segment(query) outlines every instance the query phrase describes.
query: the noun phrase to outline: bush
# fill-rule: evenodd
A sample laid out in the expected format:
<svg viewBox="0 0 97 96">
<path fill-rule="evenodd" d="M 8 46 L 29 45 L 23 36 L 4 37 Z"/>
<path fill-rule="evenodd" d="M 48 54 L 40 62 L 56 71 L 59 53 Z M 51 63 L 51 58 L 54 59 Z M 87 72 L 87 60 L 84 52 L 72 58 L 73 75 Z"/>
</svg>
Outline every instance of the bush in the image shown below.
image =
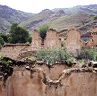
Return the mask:
<svg viewBox="0 0 97 96">
<path fill-rule="evenodd" d="M 3 33 L 0 33 L 0 37 L 2 37 L 4 41 L 4 42 L 8 43 L 8 35 Z"/>
<path fill-rule="evenodd" d="M 97 16 L 94 16 L 94 20 L 97 20 Z"/>
<path fill-rule="evenodd" d="M 29 32 L 25 29 L 17 25 L 19 24 L 15 23 L 13 24 L 12 24 L 10 32 L 9 31 L 10 37 L 10 43 L 24 43 L 28 42 L 29 36 Z"/>
<path fill-rule="evenodd" d="M 0 45 L 4 45 L 4 40 L 1 36 L 0 39 Z"/>
<path fill-rule="evenodd" d="M 30 44 L 32 42 L 32 38 L 33 37 L 29 36 L 28 41 Z"/>
<path fill-rule="evenodd" d="M 1 61 L 3 65 L 2 66 L 1 72 L 2 71 L 4 73 L 10 74 L 12 67 L 11 68 L 12 64 L 12 61 L 11 60 L 7 60 L 2 56 L 0 56 L 0 63 Z"/>
<path fill-rule="evenodd" d="M 0 57 L 0 61 L 4 64 L 2 65 L 8 66 L 6 67 L 12 66 L 12 61 L 10 60 L 6 60 L 1 54 Z"/>
<path fill-rule="evenodd" d="M 37 59 L 46 61 L 47 62 L 49 63 L 47 64 L 51 64 L 51 65 L 55 63 L 56 61 L 60 62 L 60 61 L 64 60 L 68 62 L 72 61 L 70 62 L 72 62 L 73 57 L 72 56 L 70 53 L 68 53 L 66 49 L 62 50 L 64 49 L 54 49 L 44 50 L 45 49 L 37 51 L 36 55 Z M 72 58 L 72 59 L 71 60 L 71 58 Z"/>
<path fill-rule="evenodd" d="M 95 47 L 91 48 L 82 48 L 80 55 L 78 56 L 80 59 L 84 59 L 95 60 L 93 61 L 97 60 L 97 48 Z"/>
<path fill-rule="evenodd" d="M 44 25 L 39 28 L 40 36 L 42 39 L 43 41 L 45 39 L 46 35 L 47 32 L 49 27 L 47 26 L 49 25 Z"/>
</svg>

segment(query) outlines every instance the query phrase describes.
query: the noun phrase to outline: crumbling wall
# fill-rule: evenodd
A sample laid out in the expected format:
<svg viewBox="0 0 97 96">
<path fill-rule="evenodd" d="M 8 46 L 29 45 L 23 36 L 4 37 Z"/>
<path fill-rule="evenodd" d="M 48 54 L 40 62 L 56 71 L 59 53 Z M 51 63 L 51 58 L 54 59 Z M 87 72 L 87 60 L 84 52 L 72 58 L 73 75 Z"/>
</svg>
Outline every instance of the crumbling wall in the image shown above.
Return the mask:
<svg viewBox="0 0 97 96">
<path fill-rule="evenodd" d="M 1 79 L 0 82 L 0 96 L 6 96 L 6 89 L 3 85 L 3 81 Z"/>
<path fill-rule="evenodd" d="M 38 31 L 36 30 L 34 30 L 32 34 L 32 45 L 31 43 L 32 50 L 34 50 L 41 49 L 41 45 L 42 43 L 40 35 Z"/>
<path fill-rule="evenodd" d="M 67 50 L 74 54 L 75 56 L 79 54 L 81 47 L 81 37 L 79 31 L 76 30 L 78 29 L 72 28 L 68 31 L 67 35 L 66 44 L 66 46 Z"/>
<path fill-rule="evenodd" d="M 82 46 L 88 47 L 97 46 L 97 27 L 94 27 L 90 30 L 88 31 L 91 31 L 82 35 L 82 39 L 83 38 L 89 39 L 85 41 L 83 39 L 82 42 Z"/>
<path fill-rule="evenodd" d="M 61 47 L 61 43 L 59 39 L 59 35 L 57 31 L 53 29 L 49 29 L 46 36 L 44 43 L 44 48 L 57 48 Z"/>
<path fill-rule="evenodd" d="M 21 53 L 28 50 L 29 48 L 29 46 L 27 45 L 22 45 L 24 46 L 18 45 L 9 45 L 11 46 L 7 45 L 9 46 L 4 46 L 2 49 L 1 47 L 0 54 L 6 57 L 9 57 L 13 59 L 16 59 L 20 53 Z"/>
<path fill-rule="evenodd" d="M 81 47 L 80 33 L 75 29 L 70 29 L 68 33 L 67 34 L 66 44 L 65 44 L 64 39 L 65 41 L 64 37 L 60 36 L 60 35 L 57 31 L 53 29 L 49 29 L 46 35 L 46 37 L 44 41 L 44 44 L 41 43 L 43 43 L 41 37 L 40 38 L 40 33 L 36 30 L 33 31 L 32 37 L 32 41 L 31 45 L 27 46 L 26 44 L 22 45 L 23 44 L 11 44 L 3 47 L 0 51 L 0 53 L 4 55 L 5 56 L 7 56 L 11 58 L 15 59 L 22 54 L 28 51 L 36 51 L 43 48 L 46 49 L 57 48 L 61 48 L 65 46 L 66 45 L 68 52 L 69 51 L 73 53 L 74 54 L 78 53 Z"/>
<path fill-rule="evenodd" d="M 46 38 L 45 38 L 44 42 L 42 42 L 42 39 L 41 40 L 40 33 L 36 30 L 34 30 L 32 35 L 32 44 L 31 44 L 32 45 L 32 48 L 33 50 L 41 49 L 41 48 L 47 49 L 47 48 L 57 48 L 57 47 L 60 47 L 61 44 L 60 44 L 59 36 L 56 30 L 53 29 L 50 29 L 47 31 Z M 44 44 L 43 44 L 44 43 Z"/>
<path fill-rule="evenodd" d="M 81 41 L 83 47 L 90 47 L 94 46 L 94 43 L 92 39 L 90 39 L 90 40 L 86 42 L 82 40 Z"/>
<path fill-rule="evenodd" d="M 93 42 L 93 45 L 96 46 L 97 44 L 97 27 L 91 30 L 91 34 Z"/>
</svg>

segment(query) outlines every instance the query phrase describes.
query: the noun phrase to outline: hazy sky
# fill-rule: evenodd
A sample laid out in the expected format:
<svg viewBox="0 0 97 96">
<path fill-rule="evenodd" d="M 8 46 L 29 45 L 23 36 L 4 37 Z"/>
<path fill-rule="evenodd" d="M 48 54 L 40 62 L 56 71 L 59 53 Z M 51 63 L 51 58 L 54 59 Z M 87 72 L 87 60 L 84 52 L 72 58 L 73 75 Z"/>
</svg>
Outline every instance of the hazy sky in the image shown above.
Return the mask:
<svg viewBox="0 0 97 96">
<path fill-rule="evenodd" d="M 93 4 L 97 4 L 97 0 L 0 0 L 0 4 L 5 5 L 7 5 L 15 9 L 21 10 L 22 11 L 35 13 L 39 12 L 44 9 L 48 9 L 61 8 L 65 8 L 72 7 L 78 5 L 84 5 Z"/>
</svg>

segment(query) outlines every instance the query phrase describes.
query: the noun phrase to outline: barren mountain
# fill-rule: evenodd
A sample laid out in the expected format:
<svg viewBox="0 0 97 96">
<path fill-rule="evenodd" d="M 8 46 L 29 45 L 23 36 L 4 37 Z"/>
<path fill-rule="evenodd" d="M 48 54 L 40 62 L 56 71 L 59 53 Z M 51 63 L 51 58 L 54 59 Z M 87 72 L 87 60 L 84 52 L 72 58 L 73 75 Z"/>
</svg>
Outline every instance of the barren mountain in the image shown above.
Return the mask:
<svg viewBox="0 0 97 96">
<path fill-rule="evenodd" d="M 52 10 L 46 9 L 42 11 L 41 12 L 36 14 L 28 13 L 16 10 L 8 7 L 9 6 L 4 6 L 0 5 L 0 32 L 8 32 L 12 23 L 19 23 L 21 27 L 22 26 L 26 28 L 30 31 L 31 31 L 36 28 L 37 28 L 42 25 L 44 24 L 48 24 L 50 27 L 51 28 L 58 29 L 56 30 L 61 30 L 67 28 L 71 26 L 80 26 L 90 24 L 92 22 L 94 22 L 93 19 L 95 15 L 96 17 L 97 13 L 97 5 L 95 4 L 93 5 L 77 6 L 70 8 L 57 8 Z"/>
<path fill-rule="evenodd" d="M 17 10 L 10 8 L 7 6 L 0 5 L 0 32 L 7 32 L 9 29 L 12 23 L 19 23 L 23 21 L 28 19 L 29 18 L 34 14 L 30 13 L 27 13 Z"/>
<path fill-rule="evenodd" d="M 59 30 L 61 30 L 68 27 L 73 26 L 81 26 L 93 21 L 94 16 L 96 16 L 97 14 L 97 6 L 96 4 L 94 5 L 78 6 L 70 8 L 58 8 L 51 10 L 47 9 L 42 11 L 42 12 L 39 13 L 34 15 L 34 16 L 29 19 L 25 21 L 20 24 L 21 25 L 29 29 L 30 30 L 35 29 L 33 28 L 38 28 L 40 26 L 44 24 L 47 24 L 52 28 Z"/>
</svg>

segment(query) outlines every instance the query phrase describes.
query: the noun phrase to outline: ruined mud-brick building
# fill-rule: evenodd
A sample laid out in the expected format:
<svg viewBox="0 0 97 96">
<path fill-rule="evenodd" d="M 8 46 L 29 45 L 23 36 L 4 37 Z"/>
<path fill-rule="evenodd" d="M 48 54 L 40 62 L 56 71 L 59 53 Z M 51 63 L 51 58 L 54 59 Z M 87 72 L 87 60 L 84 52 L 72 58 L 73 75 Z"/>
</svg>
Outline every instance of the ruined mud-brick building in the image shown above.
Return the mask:
<svg viewBox="0 0 97 96">
<path fill-rule="evenodd" d="M 40 37 L 40 33 L 36 30 L 33 31 L 32 37 L 33 39 L 32 38 L 32 43 L 30 44 L 6 44 L 0 51 L 0 53 L 4 55 L 5 56 L 11 57 L 12 58 L 16 58 L 23 55 L 24 57 L 24 55 L 28 55 L 31 53 L 29 52 L 33 52 L 31 54 L 36 51 L 42 49 L 60 48 L 64 48 L 64 46 L 66 47 L 68 51 L 72 53 L 72 54 L 76 56 L 80 53 L 81 47 L 86 46 L 86 47 L 97 46 L 97 27 L 93 28 L 88 32 L 82 35 L 81 35 L 79 30 L 76 28 L 75 27 L 65 30 L 63 30 L 59 32 L 57 32 L 57 31 L 53 29 L 49 29 L 46 34 L 46 36 L 43 42 L 42 38 Z"/>
<path fill-rule="evenodd" d="M 53 29 L 49 29 L 48 31 L 45 39 L 44 42 L 42 40 L 40 36 L 40 33 L 36 30 L 33 31 L 32 37 L 33 39 L 31 44 L 6 44 L 1 48 L 0 53 L 1 54 L 4 56 L 9 57 L 15 59 L 17 59 L 22 56 L 23 58 L 25 54 L 26 55 L 29 55 L 31 52 L 31 54 L 36 52 L 35 51 L 45 48 L 45 49 L 52 48 L 56 48 L 60 47 L 60 41 L 58 33 L 54 30 Z"/>
<path fill-rule="evenodd" d="M 44 43 L 44 48 L 48 49 L 49 48 L 56 48 L 61 47 L 61 41 L 59 37 L 59 35 L 57 31 L 53 29 L 49 29 L 46 36 Z"/>
<path fill-rule="evenodd" d="M 88 32 L 82 35 L 81 37 L 83 45 L 83 46 L 88 47 L 96 46 L 97 48 L 97 27 L 95 27 Z"/>
<path fill-rule="evenodd" d="M 43 43 L 41 38 L 40 37 L 40 33 L 38 31 L 34 30 L 33 34 L 33 38 L 32 36 L 33 39 L 32 42 L 31 46 L 32 44 L 32 49 L 37 49 L 35 50 L 43 48 L 45 49 L 54 48 L 61 48 L 65 46 L 66 47 L 68 51 L 72 52 L 74 54 L 78 54 L 81 48 L 80 32 L 75 28 L 71 28 L 70 30 L 64 30 L 60 32 L 57 32 L 57 31 L 53 29 L 49 29 L 46 35 L 46 37 L 44 41 L 44 43 Z M 64 31 L 67 31 L 67 36 L 65 32 L 65 37 L 64 34 L 63 35 Z"/>
<path fill-rule="evenodd" d="M 33 31 L 32 38 L 33 38 L 32 41 L 31 45 L 27 44 L 6 44 L 0 51 L 1 51 L 0 53 L 4 55 L 5 56 L 7 56 L 13 58 L 17 58 L 18 56 L 25 55 L 24 53 L 32 51 L 36 51 L 42 49 L 46 49 L 59 48 L 63 48 L 65 46 L 67 49 L 69 51 L 75 55 L 77 55 L 80 51 L 81 47 L 80 32 L 74 28 L 69 29 L 71 30 L 63 30 L 59 32 L 57 32 L 57 31 L 53 29 L 49 29 L 46 34 L 46 36 L 44 40 L 44 41 L 43 43 L 41 36 L 40 38 L 40 33 L 36 30 Z"/>
<path fill-rule="evenodd" d="M 55 48 L 60 47 L 60 41 L 59 36 L 57 31 L 53 29 L 49 29 L 47 32 L 46 36 L 43 43 L 41 36 L 40 38 L 40 33 L 36 30 L 33 31 L 32 38 L 33 38 L 31 46 L 32 48 L 32 50 L 38 50 L 44 48 L 44 49 Z"/>
</svg>

